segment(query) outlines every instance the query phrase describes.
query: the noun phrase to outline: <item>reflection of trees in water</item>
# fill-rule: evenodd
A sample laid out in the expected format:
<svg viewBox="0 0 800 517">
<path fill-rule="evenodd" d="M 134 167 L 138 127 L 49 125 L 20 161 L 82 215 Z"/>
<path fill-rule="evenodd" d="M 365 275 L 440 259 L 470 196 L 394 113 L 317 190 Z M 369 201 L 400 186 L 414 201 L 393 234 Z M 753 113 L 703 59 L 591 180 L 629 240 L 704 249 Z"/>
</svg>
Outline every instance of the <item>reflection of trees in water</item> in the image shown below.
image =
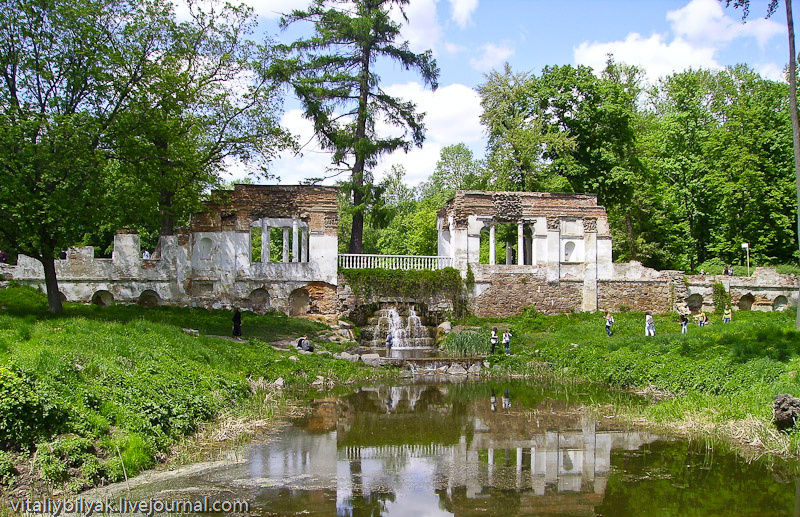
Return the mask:
<svg viewBox="0 0 800 517">
<path fill-rule="evenodd" d="M 487 510 L 491 510 L 489 515 L 518 515 L 521 505 L 521 493 L 513 490 L 506 490 L 491 488 L 486 488 L 479 498 L 468 497 L 466 487 L 460 486 L 451 489 L 449 495 L 447 489 L 439 489 L 435 491 L 439 498 L 439 503 L 441 508 L 456 515 L 470 515 L 474 513 L 486 515 Z"/>
<path fill-rule="evenodd" d="M 345 502 L 345 506 L 338 508 L 337 513 L 339 517 L 379 517 L 386 512 L 387 503 L 391 502 L 395 502 L 396 498 L 395 494 L 391 492 L 371 492 L 365 496 L 363 495 L 355 496 L 350 500 Z"/>
<path fill-rule="evenodd" d="M 793 515 L 796 496 L 795 479 L 788 478 L 782 479 L 764 462 L 748 462 L 733 452 L 709 449 L 705 443 L 678 441 L 673 442 L 656 442 L 635 452 L 613 451 L 612 456 L 613 469 L 606 488 L 605 501 L 596 511 L 605 515 L 641 515 L 641 508 L 651 508 L 654 516 L 681 515 L 760 515 L 764 516 Z M 796 464 L 791 470 L 797 470 Z"/>
</svg>

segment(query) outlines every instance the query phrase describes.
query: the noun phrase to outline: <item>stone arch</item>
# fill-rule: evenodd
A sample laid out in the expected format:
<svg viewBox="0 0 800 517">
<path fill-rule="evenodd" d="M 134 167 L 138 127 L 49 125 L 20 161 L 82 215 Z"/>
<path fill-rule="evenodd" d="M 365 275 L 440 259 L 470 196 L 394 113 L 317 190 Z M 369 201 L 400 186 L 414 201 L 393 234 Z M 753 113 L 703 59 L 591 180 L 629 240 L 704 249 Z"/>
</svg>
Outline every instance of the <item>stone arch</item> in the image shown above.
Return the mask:
<svg viewBox="0 0 800 517">
<path fill-rule="evenodd" d="M 201 238 L 198 244 L 198 254 L 200 259 L 210 260 L 213 249 L 214 243 L 212 239 L 208 237 L 203 237 L 205 238 Z"/>
<path fill-rule="evenodd" d="M 574 242 L 568 241 L 564 247 L 564 262 L 573 262 L 575 253 L 576 246 Z"/>
<path fill-rule="evenodd" d="M 161 300 L 158 294 L 153 290 L 148 289 L 143 291 L 140 295 L 138 299 L 138 305 L 145 307 L 151 307 L 156 306 L 160 304 Z"/>
<path fill-rule="evenodd" d="M 290 316 L 300 316 L 308 314 L 310 307 L 310 298 L 308 292 L 303 288 L 299 288 L 292 291 L 290 294 L 289 300 Z"/>
<path fill-rule="evenodd" d="M 776 297 L 773 303 L 773 311 L 782 311 L 787 307 L 788 303 L 788 297 L 781 295 Z"/>
<path fill-rule="evenodd" d="M 269 310 L 270 305 L 269 294 L 267 290 L 263 288 L 257 288 L 250 293 L 248 297 L 248 304 L 251 309 L 256 312 L 265 312 Z"/>
<path fill-rule="evenodd" d="M 696 293 L 691 295 L 686 299 L 686 303 L 691 313 L 697 313 L 701 312 L 703 305 L 703 296 Z"/>
<path fill-rule="evenodd" d="M 740 298 L 738 304 L 738 309 L 744 311 L 748 311 L 752 309 L 753 304 L 755 300 L 754 296 L 749 293 Z"/>
<path fill-rule="evenodd" d="M 113 294 L 106 290 L 99 290 L 93 294 L 91 299 L 91 303 L 96 305 L 103 306 L 109 306 L 114 304 L 114 299 Z"/>
</svg>

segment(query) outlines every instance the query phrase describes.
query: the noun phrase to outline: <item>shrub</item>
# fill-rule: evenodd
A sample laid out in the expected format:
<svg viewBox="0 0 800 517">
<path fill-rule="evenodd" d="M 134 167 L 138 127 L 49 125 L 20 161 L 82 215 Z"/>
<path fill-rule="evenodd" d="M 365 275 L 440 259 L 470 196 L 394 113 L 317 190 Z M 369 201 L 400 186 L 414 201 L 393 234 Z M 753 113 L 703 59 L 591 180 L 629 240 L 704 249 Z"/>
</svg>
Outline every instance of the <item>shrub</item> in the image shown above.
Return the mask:
<svg viewBox="0 0 800 517">
<path fill-rule="evenodd" d="M 725 307 L 730 305 L 731 300 L 730 295 L 725 289 L 724 285 L 720 282 L 715 282 L 713 285 L 713 294 L 714 312 L 721 315 L 724 311 Z"/>
<path fill-rule="evenodd" d="M 472 331 L 465 332 L 451 333 L 444 340 L 442 346 L 444 350 L 454 355 L 461 356 L 488 355 L 491 347 L 489 336 L 483 333 Z"/>
<path fill-rule="evenodd" d="M 0 484 L 7 485 L 13 480 L 17 473 L 14 464 L 13 456 L 9 453 L 4 451 L 0 451 Z"/>
<path fill-rule="evenodd" d="M 36 438 L 45 434 L 61 422 L 61 418 L 57 411 L 44 400 L 48 397 L 43 397 L 36 388 L 32 380 L 23 372 L 19 371 L 12 365 L 0 366 L 0 442 L 6 447 L 28 447 L 33 444 Z"/>
</svg>

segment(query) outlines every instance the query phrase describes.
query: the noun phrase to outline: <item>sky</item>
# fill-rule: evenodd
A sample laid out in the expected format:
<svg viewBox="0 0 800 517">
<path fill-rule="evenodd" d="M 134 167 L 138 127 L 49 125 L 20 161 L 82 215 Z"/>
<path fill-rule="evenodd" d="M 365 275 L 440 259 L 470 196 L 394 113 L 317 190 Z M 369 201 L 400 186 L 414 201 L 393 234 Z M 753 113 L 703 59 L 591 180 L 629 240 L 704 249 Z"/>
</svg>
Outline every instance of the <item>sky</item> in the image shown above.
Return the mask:
<svg viewBox="0 0 800 517">
<path fill-rule="evenodd" d="M 395 163 L 404 166 L 407 184 L 417 185 L 431 175 L 443 147 L 463 142 L 480 158 L 485 154 L 486 138 L 480 122 L 480 100 L 475 88 L 486 80 L 484 75 L 509 63 L 514 71 L 540 72 L 545 65 L 585 64 L 600 72 L 610 52 L 618 62 L 638 65 L 645 70 L 647 81 L 656 82 L 658 78 L 690 68 L 720 68 L 745 62 L 768 79 L 781 80 L 788 54 L 785 15 L 781 9 L 770 19 L 765 19 L 767 0 L 751 0 L 751 13 L 746 23 L 742 23 L 740 10 L 724 9 L 718 0 L 411 0 L 406 10 L 408 20 L 401 32 L 414 51 L 432 50 L 441 72 L 437 91 L 426 89 L 417 73 L 386 63 L 379 64 L 381 83 L 388 93 L 416 102 L 418 110 L 425 113 L 426 140 L 423 146 L 404 153 L 399 151 L 382 157 L 373 175 L 379 180 Z M 287 94 L 281 123 L 304 143 L 311 140 L 300 153 L 288 152 L 271 164 L 270 172 L 278 177 L 281 184 L 297 184 L 308 178 L 325 176 L 331 156 L 319 149 L 297 101 Z M 281 31 L 277 23 L 281 13 L 306 6 L 308 0 L 246 0 L 258 15 L 259 31 L 279 41 L 292 41 L 300 28 Z M 232 163 L 226 179 L 238 179 L 246 175 L 246 168 Z"/>
</svg>

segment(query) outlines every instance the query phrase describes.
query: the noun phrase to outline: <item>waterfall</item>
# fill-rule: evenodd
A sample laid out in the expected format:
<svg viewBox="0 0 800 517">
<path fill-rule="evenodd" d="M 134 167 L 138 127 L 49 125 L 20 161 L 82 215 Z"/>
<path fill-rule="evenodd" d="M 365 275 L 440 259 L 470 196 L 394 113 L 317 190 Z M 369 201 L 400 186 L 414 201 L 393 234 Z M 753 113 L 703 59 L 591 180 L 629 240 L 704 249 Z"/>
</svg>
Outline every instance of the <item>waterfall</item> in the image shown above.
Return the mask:
<svg viewBox="0 0 800 517">
<path fill-rule="evenodd" d="M 369 337 L 367 341 L 371 346 L 380 348 L 385 346 L 387 332 L 392 332 L 393 341 L 392 350 L 402 350 L 424 348 L 430 348 L 434 346 L 434 341 L 431 328 L 427 327 L 417 313 L 415 306 L 411 305 L 406 308 L 393 305 L 380 308 L 370 320 L 374 323 L 369 327 L 362 330 L 362 334 L 366 330 Z"/>
</svg>

